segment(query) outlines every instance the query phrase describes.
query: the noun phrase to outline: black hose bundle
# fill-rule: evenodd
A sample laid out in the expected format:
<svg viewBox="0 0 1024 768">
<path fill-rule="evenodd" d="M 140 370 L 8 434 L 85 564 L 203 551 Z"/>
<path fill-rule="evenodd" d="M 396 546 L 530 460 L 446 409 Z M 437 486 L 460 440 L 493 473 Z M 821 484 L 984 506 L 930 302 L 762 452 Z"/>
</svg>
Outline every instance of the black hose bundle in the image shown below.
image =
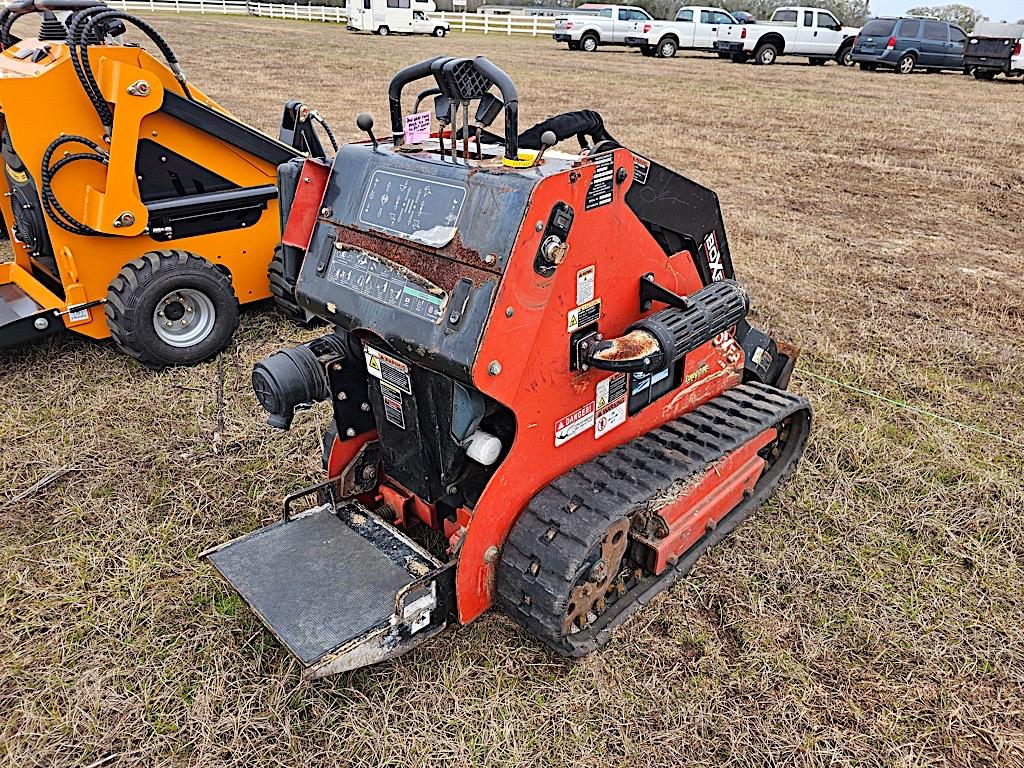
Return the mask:
<svg viewBox="0 0 1024 768">
<path fill-rule="evenodd" d="M 195 102 L 174 52 L 158 32 L 146 22 L 123 11 L 113 10 L 103 4 L 76 10 L 69 19 L 67 39 L 72 64 L 82 88 L 96 112 L 103 129 L 103 142 L 109 145 L 113 126 L 113 113 L 99 87 L 89 59 L 89 46 L 100 45 L 113 30 L 124 31 L 126 24 L 131 24 L 145 34 L 157 47 L 181 86 L 185 97 Z M 96 142 L 81 136 L 61 136 L 51 143 L 44 154 L 40 182 L 42 203 L 48 217 L 61 228 L 73 234 L 93 236 L 110 236 L 92 228 L 76 219 L 61 205 L 52 189 L 52 181 L 60 170 L 75 162 L 94 162 L 107 166 L 110 155 Z M 16 16 L 0 11 L 0 45 L 9 38 L 10 26 Z M 91 151 L 68 153 L 50 165 L 56 150 L 68 144 L 78 144 Z"/>
<path fill-rule="evenodd" d="M 43 207 L 50 219 L 64 230 L 76 235 L 99 236 L 109 236 L 78 221 L 63 208 L 52 189 L 52 179 L 61 169 L 75 162 L 84 161 L 96 162 L 106 166 L 109 156 L 100 145 L 84 136 L 61 136 L 48 147 L 42 159 L 41 188 L 41 199 Z M 93 151 L 85 152 L 65 153 L 55 164 L 50 165 L 54 153 L 62 146 L 73 143 L 82 145 Z"/>
</svg>

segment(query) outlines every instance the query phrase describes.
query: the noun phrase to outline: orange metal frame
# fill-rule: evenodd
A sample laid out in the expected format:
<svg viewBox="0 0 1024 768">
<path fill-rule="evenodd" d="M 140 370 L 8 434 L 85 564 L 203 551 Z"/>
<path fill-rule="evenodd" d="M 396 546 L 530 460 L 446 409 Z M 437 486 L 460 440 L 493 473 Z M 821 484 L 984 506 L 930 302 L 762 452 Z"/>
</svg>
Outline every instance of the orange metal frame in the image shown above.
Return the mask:
<svg viewBox="0 0 1024 768">
<path fill-rule="evenodd" d="M 90 162 L 67 165 L 54 180 L 53 191 L 72 215 L 92 228 L 112 237 L 79 236 L 67 232 L 47 220 L 49 234 L 58 263 L 58 278 L 65 291 L 64 300 L 44 288 L 31 274 L 33 265 L 24 245 L 12 241 L 15 266 L 0 273 L 6 282 L 14 282 L 46 308 L 66 310 L 68 306 L 105 299 L 109 284 L 124 264 L 150 251 L 172 248 L 193 252 L 229 271 L 240 303 L 269 297 L 267 267 L 280 236 L 278 202 L 273 199 L 255 227 L 162 242 L 145 235 L 149 215 L 140 197 L 135 167 L 138 143 L 143 136 L 189 158 L 199 158 L 204 166 L 244 188 L 277 183 L 276 166 L 232 146 L 213 136 L 159 113 L 165 90 L 181 95 L 183 90 L 167 67 L 139 47 L 92 46 L 91 60 L 103 97 L 114 106 L 114 124 L 110 139 L 110 165 L 106 168 Z M 67 45 L 48 42 L 49 54 L 38 63 L 14 58 L 20 49 L 42 47 L 38 40 L 25 40 L 0 53 L 0 109 L 16 151 L 39 184 L 43 153 L 59 134 L 83 135 L 103 145 L 103 129 L 74 72 Z M 65 324 L 74 331 L 96 339 L 109 336 L 102 306 L 95 306 L 75 321 L 64 315 Z M 147 96 L 129 95 L 128 86 L 141 79 L 151 85 Z M 226 110 L 189 85 L 193 97 L 226 115 Z M 0 196 L 0 210 L 7 222 L 13 221 L 10 198 Z M 113 222 L 126 212 L 135 216 L 132 226 L 115 227 Z"/>
</svg>

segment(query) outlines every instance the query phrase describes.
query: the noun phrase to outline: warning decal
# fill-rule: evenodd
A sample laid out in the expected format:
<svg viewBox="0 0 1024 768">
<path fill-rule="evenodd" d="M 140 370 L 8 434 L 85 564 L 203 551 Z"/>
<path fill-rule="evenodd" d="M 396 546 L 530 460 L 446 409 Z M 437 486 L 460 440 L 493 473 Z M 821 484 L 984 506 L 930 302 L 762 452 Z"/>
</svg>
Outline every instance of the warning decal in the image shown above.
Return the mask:
<svg viewBox="0 0 1024 768">
<path fill-rule="evenodd" d="M 600 381 L 596 386 L 596 415 L 594 427 L 595 438 L 599 438 L 616 427 L 625 422 L 627 414 L 627 379 L 626 374 L 620 373 Z"/>
<path fill-rule="evenodd" d="M 650 169 L 650 161 L 635 154 L 633 155 L 634 163 L 634 170 L 633 177 L 635 182 L 639 184 L 646 184 Z"/>
<path fill-rule="evenodd" d="M 412 395 L 409 365 L 370 346 L 365 346 L 364 351 L 368 373 L 377 378 L 408 394 Z"/>
<path fill-rule="evenodd" d="M 402 397 L 402 392 L 389 384 L 382 380 L 380 386 L 383 398 L 385 416 L 387 421 L 397 426 L 402 429 L 405 429 L 405 424 Z"/>
<path fill-rule="evenodd" d="M 567 317 L 567 328 L 569 332 L 573 332 L 598 321 L 601 315 L 601 299 L 595 299 L 569 311 Z"/>
<path fill-rule="evenodd" d="M 554 435 L 555 447 L 559 447 L 573 438 L 589 430 L 595 424 L 595 402 L 589 402 L 572 413 L 556 422 Z"/>
<path fill-rule="evenodd" d="M 582 305 L 590 302 L 594 299 L 595 289 L 595 266 L 591 265 L 582 269 L 577 272 L 576 297 L 576 305 Z"/>
<path fill-rule="evenodd" d="M 595 161 L 595 172 L 588 190 L 585 201 L 585 210 L 589 210 L 612 203 L 614 184 L 614 153 L 607 153 Z"/>
</svg>

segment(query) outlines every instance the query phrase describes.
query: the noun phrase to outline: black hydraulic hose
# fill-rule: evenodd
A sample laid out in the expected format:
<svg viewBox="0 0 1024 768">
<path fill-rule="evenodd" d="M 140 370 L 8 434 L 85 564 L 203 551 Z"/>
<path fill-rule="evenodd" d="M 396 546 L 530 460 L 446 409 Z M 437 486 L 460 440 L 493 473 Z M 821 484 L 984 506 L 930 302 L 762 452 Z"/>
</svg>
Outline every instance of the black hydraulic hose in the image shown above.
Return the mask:
<svg viewBox="0 0 1024 768">
<path fill-rule="evenodd" d="M 339 145 L 336 139 L 335 135 L 330 126 L 318 113 L 312 113 L 315 120 L 321 125 L 331 144 L 335 153 L 337 153 L 339 149 Z"/>
<path fill-rule="evenodd" d="M 99 92 L 98 84 L 92 71 L 88 52 L 91 36 L 98 24 L 118 19 L 134 25 L 148 37 L 158 48 L 183 89 L 185 95 L 190 101 L 195 101 L 188 87 L 176 56 L 170 46 L 152 26 L 138 18 L 119 10 L 108 10 L 90 17 L 80 33 L 82 42 L 80 53 L 83 70 L 90 87 Z M 108 132 L 112 129 L 113 116 L 105 102 L 103 109 L 99 110 L 101 121 Z"/>
<path fill-rule="evenodd" d="M 68 135 L 60 137 L 49 146 L 43 156 L 40 183 L 42 204 L 49 218 L 64 230 L 73 234 L 99 236 L 108 236 L 74 219 L 60 203 L 52 189 L 52 180 L 60 170 L 74 162 L 85 161 L 97 162 L 106 165 L 108 161 L 107 154 L 100 145 L 85 137 Z M 50 162 L 57 149 L 71 143 L 79 144 L 93 151 L 67 154 L 51 166 Z"/>
<path fill-rule="evenodd" d="M 68 41 L 70 56 L 77 77 L 105 129 L 109 131 L 113 121 L 112 114 L 93 77 L 91 71 L 87 74 L 79 54 L 79 47 L 89 44 L 82 38 L 85 23 L 91 18 L 110 9 L 105 6 L 97 6 L 75 13 L 68 27 Z"/>
<path fill-rule="evenodd" d="M 14 42 L 10 34 L 11 29 L 16 20 L 22 16 L 35 10 L 34 0 L 21 0 L 5 7 L 0 13 L 0 50 L 5 50 L 11 46 Z"/>
</svg>

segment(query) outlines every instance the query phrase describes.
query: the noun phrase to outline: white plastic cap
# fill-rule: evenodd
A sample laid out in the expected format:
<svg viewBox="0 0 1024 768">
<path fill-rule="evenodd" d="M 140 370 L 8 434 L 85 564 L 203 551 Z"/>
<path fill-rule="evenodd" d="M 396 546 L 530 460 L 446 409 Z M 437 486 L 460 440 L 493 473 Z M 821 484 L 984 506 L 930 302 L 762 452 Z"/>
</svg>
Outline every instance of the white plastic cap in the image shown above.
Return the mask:
<svg viewBox="0 0 1024 768">
<path fill-rule="evenodd" d="M 485 466 L 489 466 L 494 463 L 502 451 L 502 444 L 498 438 L 481 430 L 477 430 L 469 437 L 466 452 L 469 458 Z"/>
</svg>

